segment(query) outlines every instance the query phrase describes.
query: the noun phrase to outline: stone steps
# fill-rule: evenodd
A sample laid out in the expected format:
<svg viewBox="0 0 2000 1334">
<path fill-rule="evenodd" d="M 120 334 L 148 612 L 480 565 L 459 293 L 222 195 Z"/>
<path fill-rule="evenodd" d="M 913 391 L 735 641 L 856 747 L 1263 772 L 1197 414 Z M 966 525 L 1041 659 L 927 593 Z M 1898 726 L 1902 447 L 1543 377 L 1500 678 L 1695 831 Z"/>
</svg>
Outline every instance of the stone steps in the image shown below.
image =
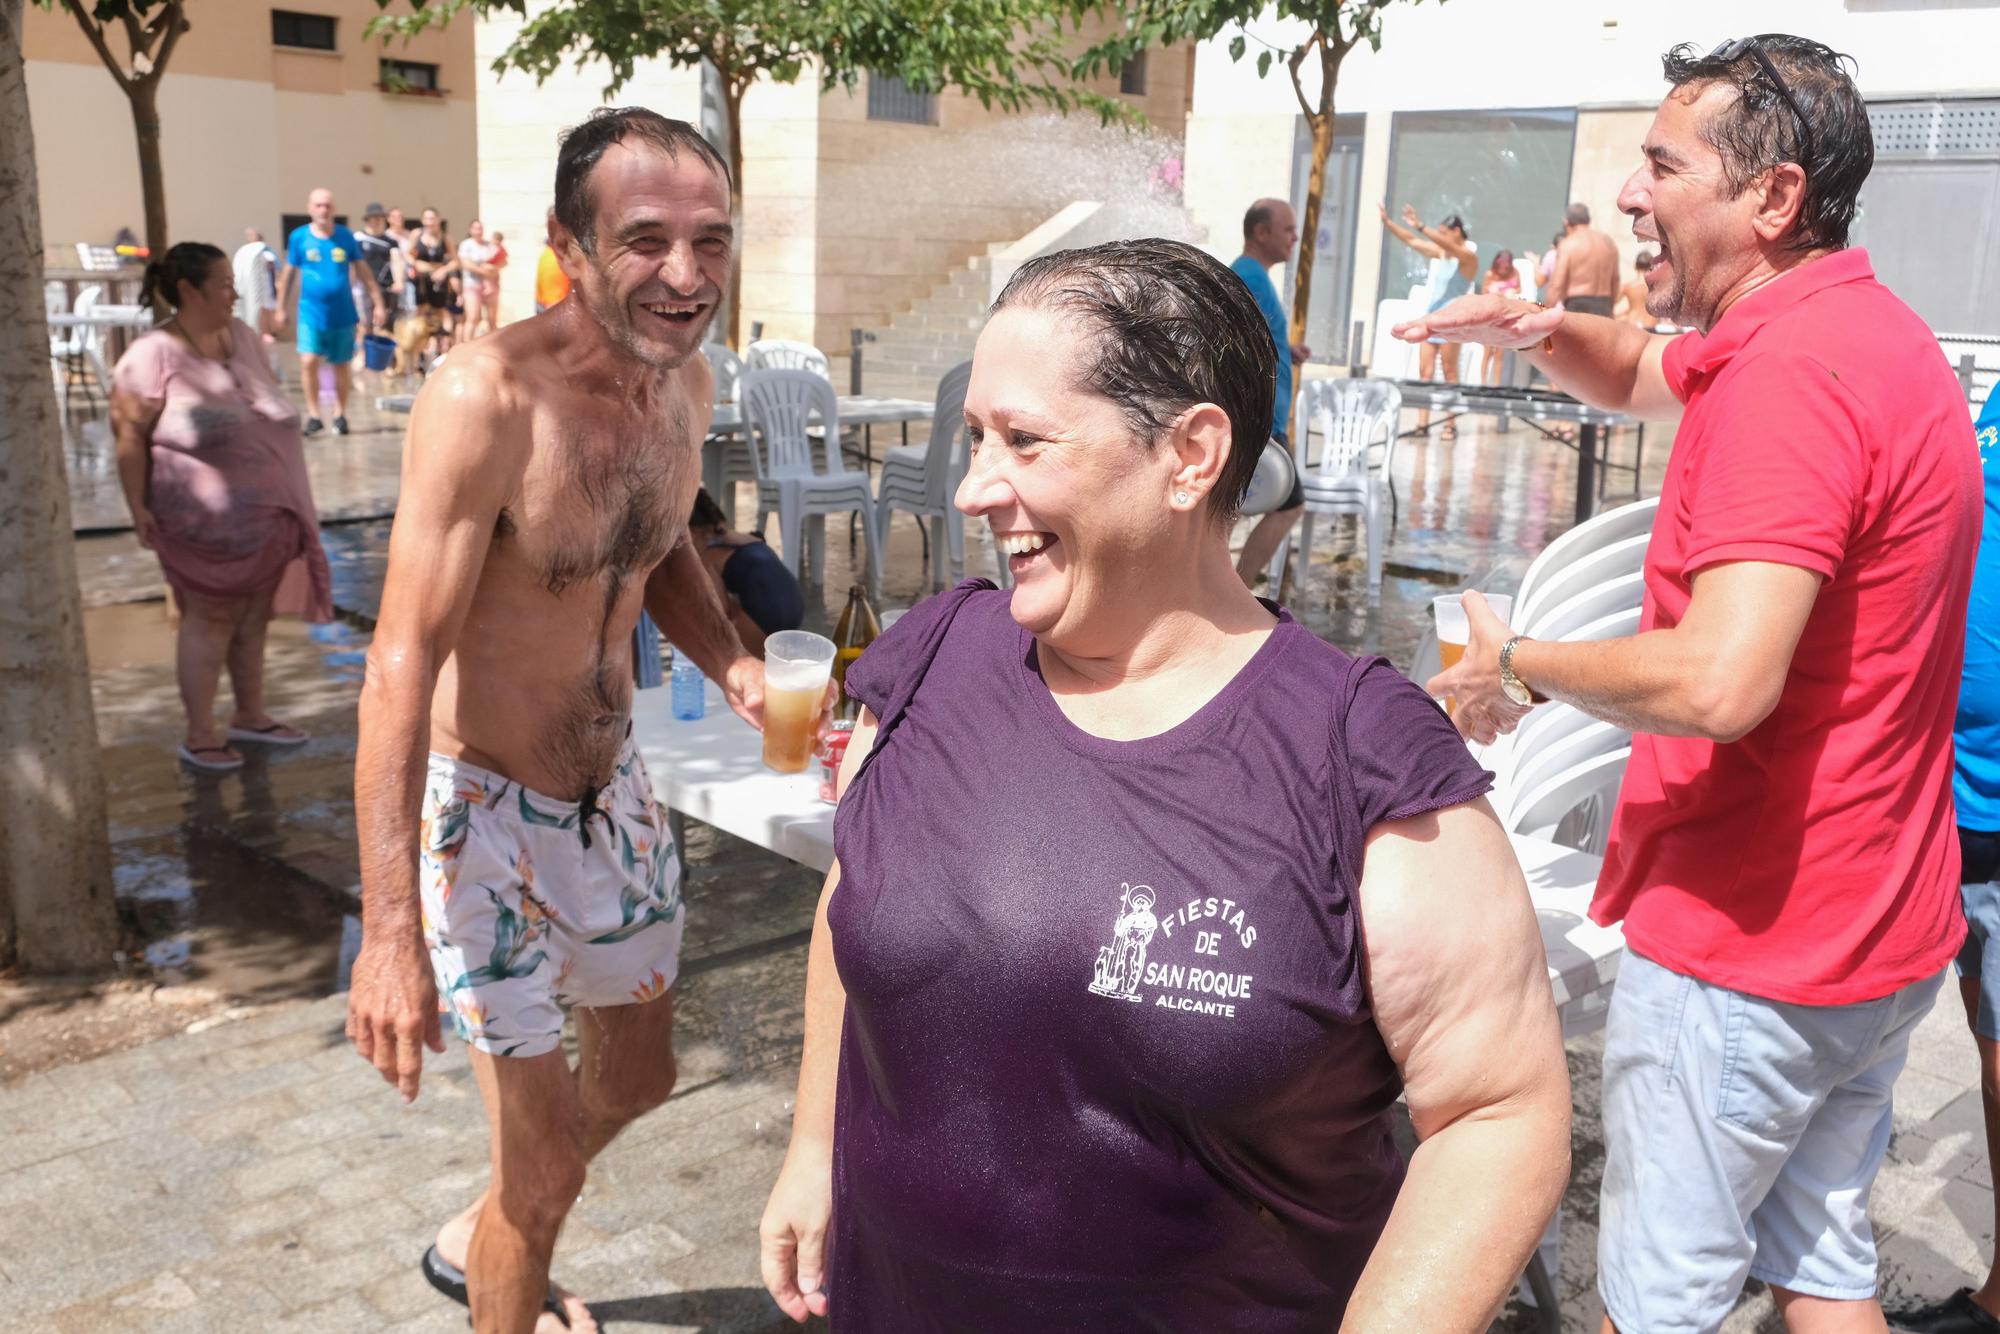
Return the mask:
<svg viewBox="0 0 2000 1334">
<path fill-rule="evenodd" d="M 926 398 L 934 396 L 937 381 L 946 370 L 970 358 L 989 303 L 991 258 L 1011 242 L 990 242 L 986 254 L 970 259 L 876 333 L 864 354 L 864 387 L 872 394 Z"/>
</svg>

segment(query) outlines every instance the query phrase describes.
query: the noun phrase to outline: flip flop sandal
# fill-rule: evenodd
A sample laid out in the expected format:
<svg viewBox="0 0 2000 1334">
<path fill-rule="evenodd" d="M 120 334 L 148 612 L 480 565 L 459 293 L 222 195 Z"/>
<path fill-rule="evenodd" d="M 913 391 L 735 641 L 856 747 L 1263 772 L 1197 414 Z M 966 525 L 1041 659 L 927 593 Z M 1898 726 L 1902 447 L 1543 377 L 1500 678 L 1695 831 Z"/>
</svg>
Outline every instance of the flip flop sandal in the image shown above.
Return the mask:
<svg viewBox="0 0 2000 1334">
<path fill-rule="evenodd" d="M 424 1254 L 421 1264 L 422 1277 L 435 1289 L 458 1304 L 469 1307 L 469 1291 L 463 1271 L 443 1260 L 434 1243 Z M 571 1327 L 566 1309 L 552 1283 L 542 1309 L 554 1315 L 565 1328 Z"/>
<path fill-rule="evenodd" d="M 227 746 L 222 746 L 191 748 L 182 742 L 177 749 L 178 757 L 182 763 L 201 771 L 218 773 L 236 771 L 243 767 L 244 761 L 240 756 L 230 759 L 205 759 L 204 756 L 227 756 L 231 753 Z"/>
<path fill-rule="evenodd" d="M 229 740 L 250 742 L 285 747 L 305 744 L 311 738 L 302 732 L 293 736 L 276 735 L 288 726 L 275 721 L 265 726 L 256 728 L 231 725 L 226 734 Z"/>
</svg>

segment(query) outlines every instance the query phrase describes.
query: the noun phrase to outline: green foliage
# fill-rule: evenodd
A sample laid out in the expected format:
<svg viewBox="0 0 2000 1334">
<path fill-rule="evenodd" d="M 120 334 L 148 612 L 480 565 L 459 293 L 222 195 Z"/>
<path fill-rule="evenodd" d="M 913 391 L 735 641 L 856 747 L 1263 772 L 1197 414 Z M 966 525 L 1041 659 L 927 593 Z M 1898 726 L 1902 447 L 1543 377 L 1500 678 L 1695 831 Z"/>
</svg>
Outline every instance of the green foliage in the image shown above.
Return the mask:
<svg viewBox="0 0 2000 1334">
<path fill-rule="evenodd" d="M 633 78 L 638 62 L 654 58 L 678 67 L 713 63 L 735 98 L 759 76 L 789 84 L 815 63 L 825 87 L 855 87 L 863 70 L 893 74 L 920 92 L 956 88 L 991 108 L 1091 109 L 1107 122 L 1134 118 L 1126 104 L 1077 86 L 1063 39 L 1087 7 L 1056 0 L 567 0 L 530 18 L 494 66 L 496 74 L 513 68 L 542 80 L 569 61 L 579 69 L 601 61 L 609 72 L 604 95 L 611 97 Z M 367 29 L 370 36 L 405 37 L 448 23 L 461 12 L 527 14 L 525 0 L 414 0 L 412 13 L 378 16 Z"/>
<path fill-rule="evenodd" d="M 1253 39 L 1266 48 L 1258 54 L 1257 66 L 1260 79 L 1281 58 L 1292 71 L 1296 84 L 1300 66 L 1315 49 L 1337 61 L 1364 40 L 1373 50 L 1381 49 L 1383 12 L 1399 4 L 1416 4 L 1423 0 L 1276 0 L 1275 5 L 1266 0 L 1111 0 L 1106 7 L 1122 19 L 1122 30 L 1092 47 L 1072 64 L 1077 77 L 1093 76 L 1108 68 L 1114 70 L 1136 53 L 1154 44 L 1208 40 L 1235 29 L 1227 47 L 1232 61 L 1241 61 Z M 1249 24 L 1273 12 L 1277 18 L 1309 24 L 1312 33 L 1298 46 L 1289 50 L 1269 45 L 1248 33 Z M 1092 0 L 1078 0 L 1078 8 L 1095 7 Z"/>
</svg>

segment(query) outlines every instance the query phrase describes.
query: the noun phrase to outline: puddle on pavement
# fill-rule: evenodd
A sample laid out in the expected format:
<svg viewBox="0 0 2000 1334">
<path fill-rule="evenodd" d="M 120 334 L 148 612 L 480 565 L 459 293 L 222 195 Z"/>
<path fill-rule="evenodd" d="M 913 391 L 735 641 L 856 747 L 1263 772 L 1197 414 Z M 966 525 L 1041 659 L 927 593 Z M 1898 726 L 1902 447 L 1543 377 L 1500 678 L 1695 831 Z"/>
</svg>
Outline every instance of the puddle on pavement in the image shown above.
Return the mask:
<svg viewBox="0 0 2000 1334">
<path fill-rule="evenodd" d="M 245 745 L 246 767 L 230 775 L 195 775 L 173 758 L 185 725 L 173 672 L 174 635 L 162 603 L 87 608 L 85 624 L 105 767 L 116 894 L 141 956 L 163 980 L 186 983 L 254 1003 L 326 995 L 343 982 L 344 921 L 352 915 L 352 713 L 367 636 L 344 623 L 315 627 L 275 621 L 266 662 L 272 710 L 312 732 L 316 740 L 292 752 Z M 225 684 L 218 710 L 230 704 Z"/>
</svg>

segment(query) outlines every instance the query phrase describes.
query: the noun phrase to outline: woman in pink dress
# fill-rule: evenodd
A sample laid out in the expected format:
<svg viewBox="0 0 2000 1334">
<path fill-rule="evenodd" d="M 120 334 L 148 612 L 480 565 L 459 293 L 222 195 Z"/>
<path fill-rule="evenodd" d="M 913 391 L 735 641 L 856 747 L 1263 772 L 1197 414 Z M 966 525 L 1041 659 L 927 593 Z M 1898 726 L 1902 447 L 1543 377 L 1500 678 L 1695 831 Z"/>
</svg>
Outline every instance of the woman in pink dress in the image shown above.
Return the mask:
<svg viewBox="0 0 2000 1334">
<path fill-rule="evenodd" d="M 148 266 L 142 301 L 163 297 L 177 312 L 164 325 L 136 340 L 114 368 L 112 411 L 120 476 L 139 544 L 156 552 L 181 613 L 176 666 L 188 727 L 179 754 L 183 763 L 207 772 L 240 769 L 244 759 L 231 741 L 293 747 L 307 740 L 305 733 L 272 719 L 262 698 L 265 631 L 272 614 L 299 614 L 311 622 L 331 620 L 330 577 L 305 464 L 298 412 L 271 375 L 257 333 L 232 316 L 236 298 L 232 269 L 220 248 L 181 242 Z M 225 730 L 213 712 L 220 672 L 227 665 L 236 707 Z"/>
<path fill-rule="evenodd" d="M 1496 253 L 1480 288 L 1484 295 L 1521 296 L 1521 278 L 1511 250 L 1503 249 Z M 1484 349 L 1479 382 L 1489 386 L 1498 385 L 1503 362 L 1503 349 L 1489 346 Z"/>
</svg>

